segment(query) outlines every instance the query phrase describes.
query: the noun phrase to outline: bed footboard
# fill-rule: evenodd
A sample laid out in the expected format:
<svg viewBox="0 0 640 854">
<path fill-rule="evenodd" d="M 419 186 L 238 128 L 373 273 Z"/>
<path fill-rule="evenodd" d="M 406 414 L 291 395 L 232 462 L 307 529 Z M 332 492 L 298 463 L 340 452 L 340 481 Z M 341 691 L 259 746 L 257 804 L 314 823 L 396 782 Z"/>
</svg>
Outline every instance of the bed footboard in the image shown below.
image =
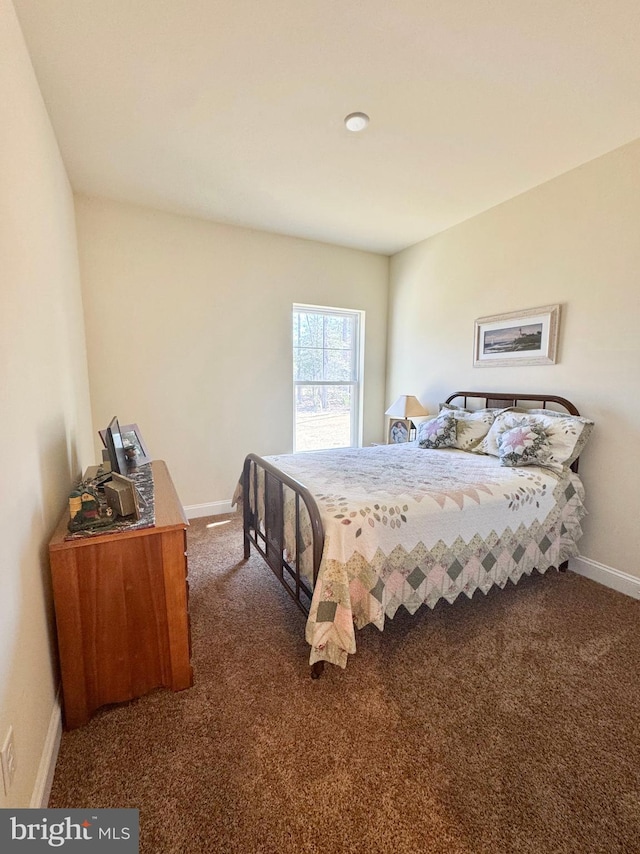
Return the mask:
<svg viewBox="0 0 640 854">
<path fill-rule="evenodd" d="M 306 487 L 280 470 L 270 462 L 254 454 L 248 454 L 245 460 L 242 479 L 243 509 L 244 557 L 249 558 L 251 544 L 265 560 L 285 589 L 303 613 L 308 616 L 313 590 L 319 570 L 324 544 L 324 530 L 316 502 Z M 289 510 L 293 512 L 293 542 L 286 542 L 285 531 L 285 499 Z M 301 563 L 305 552 L 311 556 L 311 578 L 303 574 Z M 310 532 L 311 543 L 304 543 L 302 513 L 308 513 L 309 528 L 304 524 L 304 533 Z M 321 673 L 312 670 L 315 679 Z"/>
</svg>

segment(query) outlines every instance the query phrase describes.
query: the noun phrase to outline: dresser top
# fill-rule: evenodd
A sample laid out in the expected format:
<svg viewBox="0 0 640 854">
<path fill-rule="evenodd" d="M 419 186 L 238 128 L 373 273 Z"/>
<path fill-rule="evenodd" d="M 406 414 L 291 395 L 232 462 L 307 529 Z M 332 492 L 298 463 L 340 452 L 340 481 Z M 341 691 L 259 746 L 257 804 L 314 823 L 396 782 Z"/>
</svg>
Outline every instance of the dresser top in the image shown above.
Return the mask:
<svg viewBox="0 0 640 854">
<path fill-rule="evenodd" d="M 123 530 L 95 533 L 90 536 L 74 539 L 65 539 L 68 533 L 69 513 L 67 508 L 64 512 L 49 543 L 50 550 L 88 546 L 97 542 L 103 543 L 115 539 L 156 534 L 161 530 L 182 529 L 186 528 L 189 524 L 165 462 L 161 460 L 156 460 L 151 463 L 154 483 L 155 515 L 155 525 L 151 527 L 133 529 L 129 531 Z"/>
</svg>

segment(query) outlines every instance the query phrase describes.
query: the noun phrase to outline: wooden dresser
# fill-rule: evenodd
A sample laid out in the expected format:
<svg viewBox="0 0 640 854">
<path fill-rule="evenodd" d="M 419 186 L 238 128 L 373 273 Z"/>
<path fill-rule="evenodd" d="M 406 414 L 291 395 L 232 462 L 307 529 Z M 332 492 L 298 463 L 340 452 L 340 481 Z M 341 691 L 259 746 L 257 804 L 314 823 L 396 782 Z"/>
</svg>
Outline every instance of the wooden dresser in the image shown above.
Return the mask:
<svg viewBox="0 0 640 854">
<path fill-rule="evenodd" d="M 70 729 L 87 723 L 97 707 L 138 697 L 158 687 L 166 687 L 176 691 L 189 688 L 193 682 L 190 654 L 186 544 L 187 520 L 165 463 L 154 460 L 152 467 L 154 485 L 156 525 L 152 527 L 65 541 L 69 512 L 63 515 L 49 546 L 64 703 L 63 711 L 65 728 Z"/>
</svg>

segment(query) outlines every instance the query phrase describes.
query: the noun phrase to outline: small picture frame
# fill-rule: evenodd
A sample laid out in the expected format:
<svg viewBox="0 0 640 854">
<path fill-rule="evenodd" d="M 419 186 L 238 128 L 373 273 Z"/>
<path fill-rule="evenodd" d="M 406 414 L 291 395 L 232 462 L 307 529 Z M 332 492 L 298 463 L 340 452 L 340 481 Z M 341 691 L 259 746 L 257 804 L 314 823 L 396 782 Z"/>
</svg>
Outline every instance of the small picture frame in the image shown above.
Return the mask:
<svg viewBox="0 0 640 854">
<path fill-rule="evenodd" d="M 388 440 L 388 444 L 404 443 L 410 441 L 411 430 L 413 426 L 411 420 L 407 419 L 391 419 L 389 425 Z"/>
<path fill-rule="evenodd" d="M 149 453 L 137 423 L 120 426 L 120 432 L 128 461 L 128 466 L 133 467 L 145 464 L 151 462 L 152 458 Z M 99 434 L 105 447 L 107 446 L 106 430 L 100 430 Z"/>
<path fill-rule="evenodd" d="M 108 504 L 117 515 L 123 517 L 134 516 L 135 520 L 140 519 L 140 508 L 138 492 L 134 481 L 128 477 L 120 475 L 114 472 L 112 475 L 112 481 L 104 485 L 105 497 Z"/>
</svg>

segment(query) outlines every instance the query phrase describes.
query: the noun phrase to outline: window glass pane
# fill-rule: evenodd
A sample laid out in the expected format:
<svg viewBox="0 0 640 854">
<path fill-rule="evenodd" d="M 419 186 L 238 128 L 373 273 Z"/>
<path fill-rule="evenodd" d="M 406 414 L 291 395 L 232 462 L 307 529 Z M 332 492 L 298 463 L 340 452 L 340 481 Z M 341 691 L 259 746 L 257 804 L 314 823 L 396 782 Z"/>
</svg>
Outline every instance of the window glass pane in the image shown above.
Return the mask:
<svg viewBox="0 0 640 854">
<path fill-rule="evenodd" d="M 342 447 L 349 447 L 351 443 L 351 419 L 352 387 L 339 385 L 304 385 L 295 387 L 295 406 L 296 450 L 303 451 Z"/>
<path fill-rule="evenodd" d="M 350 349 L 346 350 L 341 349 L 337 350 L 328 349 L 324 351 L 324 362 L 322 379 L 329 381 L 344 381 L 348 382 L 353 379 L 352 372 L 352 352 Z"/>
<path fill-rule="evenodd" d="M 294 379 L 300 381 L 311 381 L 324 379 L 323 372 L 323 350 L 319 348 L 314 349 L 308 348 L 294 348 Z"/>
<path fill-rule="evenodd" d="M 353 354 L 351 350 L 333 350 L 327 349 L 294 347 L 294 379 L 298 381 L 338 381 L 349 382 L 354 380 L 353 371 Z"/>
<path fill-rule="evenodd" d="M 313 312 L 309 312 L 299 311 L 294 313 L 294 346 L 307 347 L 323 347 L 324 325 L 324 315 Z"/>
<path fill-rule="evenodd" d="M 324 347 L 350 349 L 353 342 L 354 324 L 355 320 L 353 317 L 336 315 L 325 317 L 325 336 Z"/>
</svg>

